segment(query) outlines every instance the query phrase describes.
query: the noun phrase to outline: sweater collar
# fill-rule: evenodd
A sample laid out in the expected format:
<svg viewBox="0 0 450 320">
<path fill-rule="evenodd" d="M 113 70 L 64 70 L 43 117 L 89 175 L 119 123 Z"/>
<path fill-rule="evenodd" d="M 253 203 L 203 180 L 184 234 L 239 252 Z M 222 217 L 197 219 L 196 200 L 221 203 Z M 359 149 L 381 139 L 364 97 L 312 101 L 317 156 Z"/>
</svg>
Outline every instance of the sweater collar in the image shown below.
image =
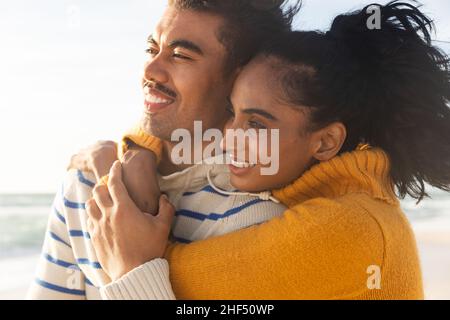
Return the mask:
<svg viewBox="0 0 450 320">
<path fill-rule="evenodd" d="M 205 160 L 199 163 L 180 171 L 167 176 L 158 175 L 158 181 L 162 192 L 170 194 L 173 193 L 178 194 L 177 193 L 196 190 L 202 188 L 208 185 L 208 172 L 213 180 L 216 186 L 224 190 L 229 191 L 235 190 L 230 183 L 230 174 L 227 165 L 219 163 L 223 163 L 223 155 L 219 155 Z"/>
<path fill-rule="evenodd" d="M 273 191 L 273 195 L 289 207 L 311 199 L 320 197 L 331 198 L 336 198 L 351 193 L 365 193 L 377 199 L 385 201 L 390 204 L 397 204 L 398 200 L 395 194 L 390 176 L 390 162 L 387 154 L 379 148 L 370 148 L 366 149 L 345 153 L 330 160 L 316 165 L 306 172 L 298 179 L 288 186 L 278 190 Z"/>
</svg>

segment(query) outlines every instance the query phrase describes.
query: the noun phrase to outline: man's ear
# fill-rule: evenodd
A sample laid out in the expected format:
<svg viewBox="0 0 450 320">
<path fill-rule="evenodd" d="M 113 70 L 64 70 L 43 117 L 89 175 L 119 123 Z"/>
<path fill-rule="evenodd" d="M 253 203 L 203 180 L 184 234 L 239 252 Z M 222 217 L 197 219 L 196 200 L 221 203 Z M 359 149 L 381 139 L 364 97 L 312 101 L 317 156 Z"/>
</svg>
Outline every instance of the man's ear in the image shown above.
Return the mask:
<svg viewBox="0 0 450 320">
<path fill-rule="evenodd" d="M 341 149 L 347 137 L 347 133 L 345 125 L 340 122 L 335 122 L 318 131 L 314 133 L 315 147 L 313 157 L 317 160 L 321 162 L 327 161 L 331 159 L 337 155 Z"/>
</svg>

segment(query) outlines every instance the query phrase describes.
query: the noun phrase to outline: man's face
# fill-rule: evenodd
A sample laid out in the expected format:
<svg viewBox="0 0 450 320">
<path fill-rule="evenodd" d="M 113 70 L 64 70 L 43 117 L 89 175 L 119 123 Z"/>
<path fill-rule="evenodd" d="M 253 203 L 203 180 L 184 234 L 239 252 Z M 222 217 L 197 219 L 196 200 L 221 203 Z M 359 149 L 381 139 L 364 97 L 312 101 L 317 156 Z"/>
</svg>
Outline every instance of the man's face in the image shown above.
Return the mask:
<svg viewBox="0 0 450 320">
<path fill-rule="evenodd" d="M 222 129 L 229 116 L 227 112 L 227 98 L 231 91 L 235 77 L 234 73 L 225 77 L 225 63 L 227 56 L 227 52 L 224 46 L 218 40 L 217 35 L 224 22 L 222 18 L 215 15 L 189 10 L 179 10 L 169 5 L 154 33 L 149 37 L 148 44 L 149 59 L 146 63 L 143 84 L 145 99 L 145 108 L 142 127 L 146 132 L 166 141 L 170 141 L 172 131 L 183 127 L 193 133 L 194 121 L 203 121 L 203 129 L 215 128 Z"/>
</svg>

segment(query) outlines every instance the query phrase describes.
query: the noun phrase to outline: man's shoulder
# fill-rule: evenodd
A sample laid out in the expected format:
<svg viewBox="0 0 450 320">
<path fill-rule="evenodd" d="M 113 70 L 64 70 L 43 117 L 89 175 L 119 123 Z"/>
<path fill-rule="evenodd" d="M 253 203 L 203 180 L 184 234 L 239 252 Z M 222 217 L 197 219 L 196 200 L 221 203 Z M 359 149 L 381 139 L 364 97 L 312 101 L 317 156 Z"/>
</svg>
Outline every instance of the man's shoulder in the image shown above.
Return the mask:
<svg viewBox="0 0 450 320">
<path fill-rule="evenodd" d="M 67 171 L 64 180 L 62 188 L 62 194 L 64 197 L 65 201 L 71 202 L 76 202 L 78 203 L 87 201 L 92 195 L 92 190 L 96 183 L 96 179 L 94 173 L 86 172 L 74 169 L 72 169 Z"/>
</svg>

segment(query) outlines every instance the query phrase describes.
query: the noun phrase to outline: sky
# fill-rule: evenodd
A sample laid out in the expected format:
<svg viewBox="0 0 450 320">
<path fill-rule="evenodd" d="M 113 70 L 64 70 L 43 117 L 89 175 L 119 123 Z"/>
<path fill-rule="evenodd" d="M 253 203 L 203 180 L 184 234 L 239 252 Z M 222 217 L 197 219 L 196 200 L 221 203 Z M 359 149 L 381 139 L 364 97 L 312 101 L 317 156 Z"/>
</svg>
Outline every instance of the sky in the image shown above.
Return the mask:
<svg viewBox="0 0 450 320">
<path fill-rule="evenodd" d="M 141 115 L 143 100 L 140 88 L 140 80 L 146 57 L 144 52 L 147 38 L 163 13 L 167 0 L 95 0 L 10 0 L 0 1 L 0 193 L 40 193 L 55 192 L 61 184 L 70 156 L 82 148 L 99 140 L 119 140 L 124 131 L 136 123 Z M 304 5 L 296 23 L 296 28 L 305 30 L 326 29 L 336 14 L 359 8 L 374 1 L 352 0 L 304 0 Z M 438 32 L 433 38 L 450 42 L 450 0 L 422 0 L 423 10 L 435 20 Z M 449 53 L 450 44 L 436 43 Z"/>
</svg>

